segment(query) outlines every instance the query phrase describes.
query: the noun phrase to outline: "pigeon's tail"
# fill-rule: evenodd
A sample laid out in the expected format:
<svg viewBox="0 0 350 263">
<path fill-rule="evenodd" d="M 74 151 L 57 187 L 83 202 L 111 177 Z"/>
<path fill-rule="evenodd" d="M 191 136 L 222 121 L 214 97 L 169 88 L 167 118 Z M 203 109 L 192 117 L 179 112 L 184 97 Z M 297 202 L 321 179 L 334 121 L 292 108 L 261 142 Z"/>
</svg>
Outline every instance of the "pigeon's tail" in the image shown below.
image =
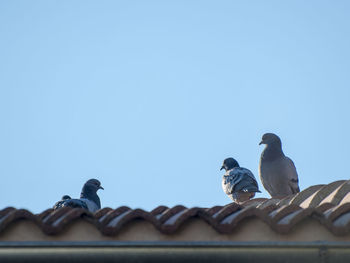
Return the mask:
<svg viewBox="0 0 350 263">
<path fill-rule="evenodd" d="M 236 192 L 232 194 L 231 198 L 234 202 L 239 203 L 244 202 L 249 200 L 255 196 L 255 192 L 248 192 L 238 191 L 240 192 Z"/>
<path fill-rule="evenodd" d="M 244 192 L 249 192 L 254 193 L 252 192 L 257 193 L 255 192 L 261 193 L 261 192 L 257 187 L 253 186 L 248 186 L 250 187 L 246 187 L 241 190 Z"/>
</svg>

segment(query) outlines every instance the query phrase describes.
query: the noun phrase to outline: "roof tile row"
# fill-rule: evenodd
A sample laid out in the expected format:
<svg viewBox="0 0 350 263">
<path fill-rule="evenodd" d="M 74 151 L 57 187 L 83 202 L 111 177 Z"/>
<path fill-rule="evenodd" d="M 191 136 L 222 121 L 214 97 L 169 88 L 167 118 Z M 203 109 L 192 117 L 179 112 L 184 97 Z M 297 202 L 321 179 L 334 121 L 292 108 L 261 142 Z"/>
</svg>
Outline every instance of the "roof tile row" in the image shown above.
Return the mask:
<svg viewBox="0 0 350 263">
<path fill-rule="evenodd" d="M 164 234 L 173 234 L 191 218 L 198 218 L 205 221 L 218 232 L 226 234 L 231 233 L 239 223 L 250 217 L 258 218 L 267 224 L 278 233 L 287 233 L 297 224 L 308 217 L 317 221 L 336 235 L 346 235 L 350 229 L 350 181 L 337 181 L 326 185 L 318 185 L 312 186 L 297 194 L 279 199 L 256 198 L 241 204 L 232 203 L 225 206 L 215 206 L 211 208 L 187 208 L 181 205 L 170 208 L 161 205 L 150 212 L 139 209 L 133 209 L 123 206 L 116 209 L 104 208 L 93 214 L 83 209 L 72 209 L 67 207 L 56 210 L 49 209 L 39 214 L 33 214 L 26 210 L 9 207 L 0 211 L 0 235 L 11 224 L 20 219 L 31 220 L 40 227 L 45 234 L 52 235 L 61 233 L 66 226 L 78 219 L 86 220 L 91 223 L 104 235 L 111 236 L 115 235 L 127 224 L 134 220 L 139 219 L 150 222 L 159 231 Z"/>
</svg>

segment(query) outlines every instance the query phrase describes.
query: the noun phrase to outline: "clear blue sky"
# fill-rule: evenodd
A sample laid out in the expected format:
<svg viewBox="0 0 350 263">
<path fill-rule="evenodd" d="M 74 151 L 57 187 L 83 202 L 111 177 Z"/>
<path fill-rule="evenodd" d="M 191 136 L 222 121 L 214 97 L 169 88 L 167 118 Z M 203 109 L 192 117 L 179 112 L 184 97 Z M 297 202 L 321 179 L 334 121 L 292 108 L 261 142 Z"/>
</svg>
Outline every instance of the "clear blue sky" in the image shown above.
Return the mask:
<svg viewBox="0 0 350 263">
<path fill-rule="evenodd" d="M 91 178 L 99 179 L 106 190 L 99 192 L 103 206 L 115 208 L 123 205 L 150 210 L 159 205 L 211 206 L 228 204 L 231 200 L 222 192 L 220 167 L 224 158 L 232 156 L 244 167 L 251 169 L 257 178 L 259 157 L 263 147 L 258 145 L 263 132 L 274 132 L 281 137 L 285 154 L 294 160 L 299 176 L 301 189 L 317 184 L 322 184 L 349 178 L 350 124 L 350 1 L 119 1 L 1 1 L 0 3 L 0 172 L 1 178 L 0 209 L 9 206 L 40 212 L 50 207 L 65 194 L 78 197 L 84 182 Z M 268 193 L 264 191 L 256 197 L 267 197 Z"/>
</svg>

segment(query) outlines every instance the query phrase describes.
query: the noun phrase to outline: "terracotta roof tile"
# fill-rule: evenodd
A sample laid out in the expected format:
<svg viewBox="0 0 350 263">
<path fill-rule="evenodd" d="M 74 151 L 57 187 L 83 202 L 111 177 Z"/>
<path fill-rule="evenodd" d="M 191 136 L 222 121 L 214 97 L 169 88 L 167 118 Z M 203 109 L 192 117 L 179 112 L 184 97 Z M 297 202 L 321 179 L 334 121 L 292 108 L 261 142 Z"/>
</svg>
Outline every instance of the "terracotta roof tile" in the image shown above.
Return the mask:
<svg viewBox="0 0 350 263">
<path fill-rule="evenodd" d="M 312 200 L 310 200 L 308 207 L 315 207 L 317 206 L 324 200 L 334 192 L 338 189 L 338 187 L 344 183 L 346 181 L 342 180 L 340 181 L 336 181 L 327 185 L 325 185 L 316 192 L 315 193 L 313 196 Z"/>
<path fill-rule="evenodd" d="M 292 204 L 300 205 L 311 196 L 315 193 L 321 188 L 325 185 L 313 185 L 315 186 L 311 186 L 304 190 L 296 194 L 290 202 Z"/>
<path fill-rule="evenodd" d="M 333 223 L 333 224 L 335 227 L 339 227 L 344 228 L 345 226 L 346 228 L 345 232 L 346 230 L 348 233 L 349 229 L 347 228 L 348 225 L 349 227 L 350 221 L 350 212 L 346 212 L 348 213 L 345 213 L 338 217 Z"/>
<path fill-rule="evenodd" d="M 261 202 L 257 207 L 257 208 L 262 209 L 264 209 L 268 207 L 276 209 L 278 207 L 277 204 L 280 200 L 280 199 L 271 198 Z"/>
<path fill-rule="evenodd" d="M 273 210 L 270 214 L 269 212 L 269 217 L 270 217 L 272 222 L 276 223 L 286 217 L 290 214 L 296 211 L 302 210 L 303 209 L 296 205 L 285 205 Z"/>
<path fill-rule="evenodd" d="M 284 217 L 281 218 L 276 224 L 272 226 L 276 231 L 283 234 L 287 233 L 298 223 L 306 218 L 311 216 L 313 212 L 313 208 L 308 208 L 306 209 L 300 209 L 288 214 Z"/>
<path fill-rule="evenodd" d="M 178 229 L 192 218 L 196 218 L 204 221 L 220 233 L 229 234 L 243 221 L 251 217 L 255 217 L 269 225 L 275 231 L 282 234 L 288 233 L 297 224 L 307 218 L 311 218 L 317 221 L 335 235 L 343 235 L 349 232 L 350 228 L 350 181 L 337 181 L 326 185 L 318 185 L 312 186 L 297 194 L 279 199 L 256 198 L 239 204 L 233 203 L 223 206 L 216 206 L 209 208 L 190 208 L 180 205 L 171 208 L 164 206 L 160 206 L 149 212 L 139 209 L 134 209 L 124 206 L 115 209 L 109 208 L 104 208 L 93 214 L 83 209 L 62 208 L 58 210 L 49 209 L 35 215 L 26 210 L 9 207 L 0 211 L 0 235 L 11 224 L 18 220 L 23 219 L 33 221 L 46 235 L 55 235 L 61 232 L 75 220 L 85 220 L 92 224 L 104 235 L 111 236 L 116 235 L 126 225 L 135 220 L 143 220 L 149 222 L 161 233 L 169 235 L 175 233 Z"/>
<path fill-rule="evenodd" d="M 232 203 L 223 207 L 218 211 L 214 214 L 213 213 L 212 218 L 216 220 L 218 222 L 220 222 L 229 215 L 230 215 L 235 212 L 241 209 L 241 206 L 235 203 Z"/>
<path fill-rule="evenodd" d="M 340 186 L 338 191 L 336 191 L 334 196 L 332 200 L 332 203 L 337 204 L 348 202 L 350 201 L 349 195 L 350 191 L 350 182 L 348 181 L 346 181 Z"/>
</svg>

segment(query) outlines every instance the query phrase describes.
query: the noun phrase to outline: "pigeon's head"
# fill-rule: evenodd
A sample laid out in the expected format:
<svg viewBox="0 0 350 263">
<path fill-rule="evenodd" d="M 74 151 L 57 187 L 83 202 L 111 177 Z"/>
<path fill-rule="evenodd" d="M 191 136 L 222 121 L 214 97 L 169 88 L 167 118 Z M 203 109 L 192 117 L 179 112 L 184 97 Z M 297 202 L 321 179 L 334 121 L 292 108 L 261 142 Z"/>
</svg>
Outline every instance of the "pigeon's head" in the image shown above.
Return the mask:
<svg viewBox="0 0 350 263">
<path fill-rule="evenodd" d="M 262 139 L 260 143 L 259 144 L 259 145 L 264 144 L 269 145 L 273 145 L 278 144 L 276 145 L 281 145 L 281 141 L 279 137 L 276 135 L 272 133 L 265 133 L 262 137 Z"/>
<path fill-rule="evenodd" d="M 62 198 L 62 200 L 68 200 L 72 198 L 68 195 L 64 195 Z"/>
<path fill-rule="evenodd" d="M 90 192 L 91 190 L 91 192 L 95 192 L 95 193 L 100 189 L 104 190 L 104 189 L 101 185 L 100 181 L 96 179 L 91 179 L 87 181 L 84 185 L 83 189 L 85 189 Z"/>
<path fill-rule="evenodd" d="M 225 169 L 225 171 L 227 171 L 239 166 L 238 162 L 233 158 L 229 157 L 231 158 L 226 158 L 223 162 L 222 166 L 220 170 Z"/>
</svg>

